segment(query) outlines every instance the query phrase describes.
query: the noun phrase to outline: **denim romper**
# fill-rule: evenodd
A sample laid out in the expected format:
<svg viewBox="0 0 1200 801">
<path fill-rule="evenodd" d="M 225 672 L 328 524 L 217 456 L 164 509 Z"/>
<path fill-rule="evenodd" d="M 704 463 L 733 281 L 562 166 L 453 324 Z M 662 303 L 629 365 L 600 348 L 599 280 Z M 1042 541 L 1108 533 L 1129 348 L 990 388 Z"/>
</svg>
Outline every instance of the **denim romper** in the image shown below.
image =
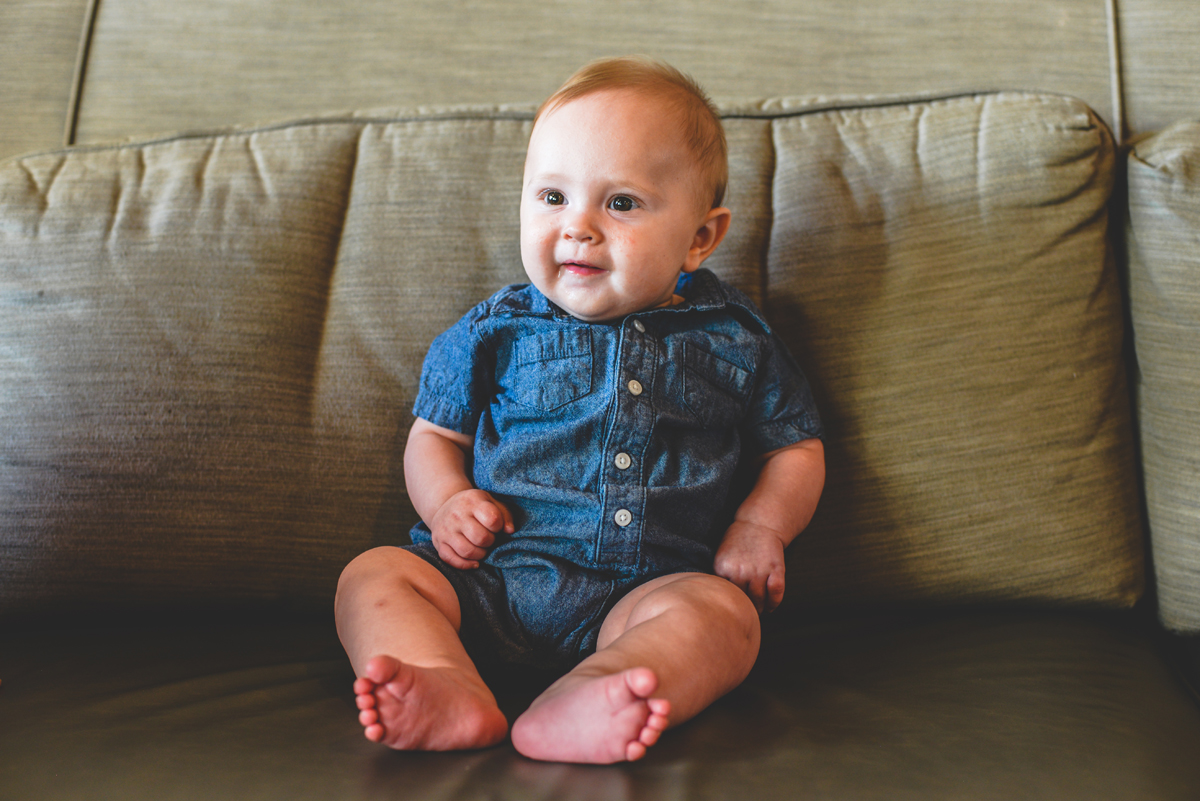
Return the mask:
<svg viewBox="0 0 1200 801">
<path fill-rule="evenodd" d="M 711 572 L 715 550 L 754 477 L 745 467 L 763 453 L 821 435 L 821 425 L 807 380 L 749 298 L 702 269 L 679 279 L 683 304 L 635 313 L 610 323 L 587 323 L 566 314 L 531 285 L 510 285 L 477 306 L 432 343 L 424 364 L 414 414 L 439 426 L 474 436 L 473 482 L 510 507 L 517 532 L 499 536 L 478 570 L 456 570 L 438 558 L 424 522 L 412 528 L 410 549 L 438 568 L 456 589 L 463 612 L 462 640 L 473 658 L 568 668 L 594 651 L 600 626 L 616 602 L 636 586 L 661 575 L 688 571 Z"/>
</svg>

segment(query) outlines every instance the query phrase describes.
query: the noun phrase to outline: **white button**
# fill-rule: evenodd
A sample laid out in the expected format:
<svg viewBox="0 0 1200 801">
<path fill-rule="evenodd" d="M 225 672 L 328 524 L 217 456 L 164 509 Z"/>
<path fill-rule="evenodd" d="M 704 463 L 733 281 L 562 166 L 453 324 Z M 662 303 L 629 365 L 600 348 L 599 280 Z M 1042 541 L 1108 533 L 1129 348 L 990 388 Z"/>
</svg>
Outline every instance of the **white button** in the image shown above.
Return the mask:
<svg viewBox="0 0 1200 801">
<path fill-rule="evenodd" d="M 632 464 L 632 460 L 629 454 L 623 452 L 618 454 L 617 454 L 614 461 L 617 468 L 624 470 L 628 469 Z"/>
<path fill-rule="evenodd" d="M 627 385 L 629 392 L 636 397 L 643 393 L 643 386 L 636 380 L 630 380 Z"/>
<path fill-rule="evenodd" d="M 614 519 L 618 526 L 625 527 L 629 525 L 632 521 L 632 513 L 626 509 L 621 509 L 616 512 Z"/>
<path fill-rule="evenodd" d="M 635 319 L 633 323 L 634 328 L 640 333 L 645 333 L 645 327 L 643 323 L 639 320 Z"/>
</svg>

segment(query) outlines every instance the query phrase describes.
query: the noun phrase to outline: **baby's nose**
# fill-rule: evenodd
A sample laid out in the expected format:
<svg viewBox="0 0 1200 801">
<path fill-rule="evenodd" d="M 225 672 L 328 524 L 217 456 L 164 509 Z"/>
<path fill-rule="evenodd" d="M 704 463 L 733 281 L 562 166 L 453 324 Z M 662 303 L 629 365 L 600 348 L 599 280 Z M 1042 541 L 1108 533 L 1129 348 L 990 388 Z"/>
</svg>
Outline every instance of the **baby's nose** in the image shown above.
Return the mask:
<svg viewBox="0 0 1200 801">
<path fill-rule="evenodd" d="M 564 238 L 575 241 L 593 241 L 598 238 L 598 229 L 589 215 L 585 212 L 575 214 L 563 229 Z"/>
</svg>

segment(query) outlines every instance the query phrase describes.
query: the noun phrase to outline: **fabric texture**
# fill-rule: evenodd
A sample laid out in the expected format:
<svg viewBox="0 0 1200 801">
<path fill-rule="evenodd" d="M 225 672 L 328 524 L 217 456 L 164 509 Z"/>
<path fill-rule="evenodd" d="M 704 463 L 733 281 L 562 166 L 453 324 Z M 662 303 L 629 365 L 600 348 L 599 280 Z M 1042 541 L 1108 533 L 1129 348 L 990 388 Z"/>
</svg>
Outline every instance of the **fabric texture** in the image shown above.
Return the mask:
<svg viewBox="0 0 1200 801">
<path fill-rule="evenodd" d="M 591 324 L 571 317 L 531 285 L 509 285 L 475 307 L 433 342 L 424 363 L 414 415 L 474 439 L 472 474 L 475 485 L 506 505 L 516 526 L 512 536 L 500 534 L 475 570 L 458 570 L 444 564 L 431 544 L 432 533 L 423 521 L 412 530 L 413 550 L 443 572 L 457 592 L 463 615 L 461 637 L 472 655 L 569 668 L 593 651 L 601 623 L 614 604 L 641 582 L 674 572 L 711 572 L 715 552 L 747 490 L 759 455 L 820 435 L 820 421 L 807 383 L 752 301 L 703 268 L 681 278 L 675 290 L 684 301 L 665 308 L 643 310 L 612 321 Z"/>
<path fill-rule="evenodd" d="M 1115 3 L 1120 37 L 1120 74 L 1129 128 L 1135 134 L 1160 131 L 1182 120 L 1196 119 L 1200 112 L 1200 84 L 1195 80 L 1200 71 L 1200 50 L 1195 45 L 1200 38 L 1200 17 L 1192 0 L 1120 0 Z"/>
<path fill-rule="evenodd" d="M 412 107 L 484 103 L 537 104 L 576 68 L 592 59 L 635 52 L 662 58 L 696 77 L 717 99 L 787 97 L 803 93 L 822 97 L 923 92 L 944 94 L 1004 87 L 1038 87 L 1081 98 L 1108 120 L 1111 87 L 1105 0 L 879 0 L 850 6 L 843 0 L 747 0 L 679 5 L 614 0 L 599 15 L 591 0 L 484 0 L 467 4 L 428 0 L 356 0 L 352 7 L 313 1 L 190 0 L 182 4 L 155 0 L 104 0 L 99 6 L 78 127 L 78 142 L 88 143 L 223 126 L 257 124 L 308 115 L 390 105 Z M 580 20 L 587 20 L 587 36 L 578 36 Z"/>
<path fill-rule="evenodd" d="M 463 110 L 324 121 L 33 156 L 0 167 L 0 615 L 91 605 L 286 603 L 328 607 L 340 568 L 368 546 L 400 542 L 416 517 L 403 491 L 401 455 L 424 354 L 433 338 L 499 287 L 521 281 L 517 200 L 530 116 L 510 109 Z M 1104 233 L 1113 157 L 1108 133 L 1080 102 L 1016 93 L 805 112 L 793 104 L 741 105 L 730 122 L 734 230 L 706 266 L 758 302 L 811 381 L 827 428 L 831 473 L 816 523 L 791 549 L 788 602 L 1056 600 L 1125 605 L 1137 598 L 1141 569 L 1136 487 L 1120 355 L 1121 316 Z"/>
<path fill-rule="evenodd" d="M 349 559 L 359 550 L 313 525 L 311 403 L 329 288 L 354 160 L 357 129 L 300 127 L 267 134 L 185 138 L 148 146 L 54 153 L 7 164 L 0 179 L 0 421 L 0 613 L 43 608 L 70 609 L 91 603 L 235 603 L 304 597 L 332 592 L 329 560 L 336 551 Z"/>
<path fill-rule="evenodd" d="M 5 0 L 0 5 L 0 160 L 31 151 L 61 148 L 71 108 L 72 86 L 80 40 L 87 22 L 88 0 Z"/>
<path fill-rule="evenodd" d="M 1160 616 L 1164 624 L 1179 631 L 1200 632 L 1200 123 L 1179 124 L 1137 144 L 1129 160 L 1129 241 L 1132 315 L 1139 371 L 1137 394 L 1146 493 Z"/>
<path fill-rule="evenodd" d="M 511 285 L 480 304 L 434 341 L 426 358 L 413 414 L 432 423 L 474 438 L 472 473 L 476 485 L 509 506 L 517 531 L 492 547 L 485 561 L 498 567 L 523 564 L 532 554 L 556 556 L 580 567 L 651 577 L 676 572 L 711 571 L 714 554 L 750 481 L 747 469 L 763 454 L 821 434 L 810 388 L 789 354 L 748 299 L 703 268 L 679 281 L 680 305 L 641 311 L 607 323 L 585 323 L 563 312 L 531 285 Z M 424 524 L 413 530 L 413 541 L 429 538 Z"/>
<path fill-rule="evenodd" d="M 919 104 L 841 110 L 774 121 L 778 158 L 774 181 L 775 221 L 769 248 L 768 315 L 785 341 L 805 343 L 795 351 L 815 391 L 826 427 L 829 477 L 817 518 L 788 554 L 792 599 L 856 602 L 922 597 L 964 601 L 1024 598 L 1133 603 L 1142 585 L 1138 499 L 1124 376 L 1119 288 L 1106 237 L 1114 155 L 1109 132 L 1084 106 L 1061 98 L 998 94 Z"/>
</svg>

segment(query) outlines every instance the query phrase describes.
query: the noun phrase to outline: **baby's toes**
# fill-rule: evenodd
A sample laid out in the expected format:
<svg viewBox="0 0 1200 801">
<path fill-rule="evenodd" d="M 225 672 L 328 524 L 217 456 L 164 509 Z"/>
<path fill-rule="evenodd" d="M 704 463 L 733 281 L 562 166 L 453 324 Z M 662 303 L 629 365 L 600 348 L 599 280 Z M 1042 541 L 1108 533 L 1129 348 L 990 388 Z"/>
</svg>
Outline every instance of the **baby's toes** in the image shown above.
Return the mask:
<svg viewBox="0 0 1200 801">
<path fill-rule="evenodd" d="M 649 699 L 647 702 L 649 713 L 646 725 L 659 731 L 665 730 L 669 724 L 670 702 L 665 699 Z"/>
</svg>

